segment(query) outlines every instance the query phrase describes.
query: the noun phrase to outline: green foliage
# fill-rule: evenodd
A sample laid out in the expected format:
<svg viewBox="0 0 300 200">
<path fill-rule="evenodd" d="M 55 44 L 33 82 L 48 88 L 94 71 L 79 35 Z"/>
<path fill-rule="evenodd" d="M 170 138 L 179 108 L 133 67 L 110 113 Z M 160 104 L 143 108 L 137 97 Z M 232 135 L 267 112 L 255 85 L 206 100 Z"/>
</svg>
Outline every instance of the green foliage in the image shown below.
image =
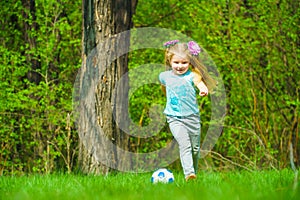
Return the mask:
<svg viewBox="0 0 300 200">
<path fill-rule="evenodd" d="M 214 60 L 223 79 L 226 89 L 227 113 L 222 135 L 212 153 L 207 158 L 209 166 L 230 167 L 244 167 L 252 169 L 269 167 L 274 168 L 281 168 L 289 165 L 289 145 L 293 143 L 294 162 L 299 163 L 299 77 L 299 34 L 299 4 L 294 1 L 242 1 L 238 0 L 232 1 L 195 1 L 185 0 L 180 2 L 171 0 L 172 1 L 139 1 L 136 13 L 134 17 L 134 23 L 136 27 L 143 27 L 152 26 L 177 30 L 199 42 L 209 53 Z M 210 108 L 206 103 L 200 103 L 204 135 L 210 123 Z M 157 63 L 164 63 L 160 56 L 150 56 L 154 59 L 145 61 Z M 137 63 L 141 58 L 145 60 L 146 54 L 142 53 L 132 59 L 132 63 Z M 212 158 L 213 162 L 208 161 Z"/>
<path fill-rule="evenodd" d="M 56 1 L 51 0 L 24 2 L 17 1 L 1 2 L 1 24 L 2 28 L 0 52 L 2 56 L 0 63 L 1 72 L 0 77 L 1 81 L 0 86 L 1 93 L 0 104 L 0 121 L 1 125 L 0 134 L 0 174 L 31 172 L 51 172 L 58 169 L 71 171 L 74 154 L 71 148 L 75 147 L 76 134 L 73 130 L 73 126 L 69 116 L 72 111 L 71 96 L 75 72 L 80 65 L 80 48 L 81 20 L 80 2 Z"/>
<path fill-rule="evenodd" d="M 160 149 L 166 145 L 168 141 L 172 139 L 172 137 L 169 132 L 165 123 L 164 124 L 165 118 L 162 114 L 165 103 L 165 97 L 161 90 L 158 80 L 158 76 L 162 68 L 162 64 L 155 64 L 154 60 L 160 57 L 162 60 L 163 52 L 159 50 L 147 49 L 146 50 L 132 51 L 129 58 L 135 60 L 129 63 L 129 77 L 130 81 L 129 100 L 129 109 L 130 117 L 134 124 L 130 127 L 130 135 L 137 135 L 137 137 L 131 137 L 131 143 L 132 149 L 136 151 L 145 153 L 154 151 Z M 151 110 L 155 110 L 155 115 L 150 118 Z M 160 129 L 156 128 L 161 124 Z M 142 137 L 146 135 L 146 139 Z M 154 137 L 149 137 L 150 135 Z M 156 111 L 160 110 L 160 112 Z"/>
<path fill-rule="evenodd" d="M 227 113 L 222 134 L 213 150 L 200 164 L 202 168 L 218 167 L 222 169 L 244 168 L 249 170 L 264 168 L 282 168 L 289 165 L 289 145 L 293 144 L 294 162 L 299 166 L 299 105 L 299 23 L 300 15 L 299 2 L 294 0 L 274 1 L 243 1 L 239 0 L 197 1 L 187 0 L 177 1 L 139 0 L 133 20 L 135 27 L 159 27 L 175 30 L 195 40 L 210 54 L 217 66 L 226 88 Z M 26 1 L 1 1 L 0 23 L 1 27 L 0 36 L 0 125 L 0 174 L 16 174 L 26 172 L 37 172 L 46 173 L 58 170 L 71 171 L 76 158 L 77 136 L 72 120 L 72 89 L 77 70 L 81 64 L 81 25 L 82 20 L 81 1 L 60 0 L 62 1 L 46 0 Z M 163 54 L 162 50 L 144 49 L 131 52 L 129 56 L 130 98 L 129 107 L 130 117 L 133 122 L 130 132 L 138 137 L 131 137 L 131 150 L 142 153 L 158 150 L 165 146 L 173 138 L 162 116 L 151 116 L 151 110 L 156 109 L 160 111 L 165 104 L 165 98 L 160 88 L 157 77 L 162 68 L 159 64 L 163 64 Z M 209 98 L 198 98 L 201 114 L 203 139 L 210 124 L 211 104 Z M 142 138 L 149 133 L 154 137 Z M 156 125 L 160 125 L 158 131 Z"/>
</svg>

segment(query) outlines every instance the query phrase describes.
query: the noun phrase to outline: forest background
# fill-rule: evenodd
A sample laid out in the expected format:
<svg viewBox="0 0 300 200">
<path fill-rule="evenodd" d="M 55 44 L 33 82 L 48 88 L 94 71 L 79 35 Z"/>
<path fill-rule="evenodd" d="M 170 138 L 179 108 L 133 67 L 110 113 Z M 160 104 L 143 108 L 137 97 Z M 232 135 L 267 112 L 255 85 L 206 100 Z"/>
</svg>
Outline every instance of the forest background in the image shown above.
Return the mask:
<svg viewBox="0 0 300 200">
<path fill-rule="evenodd" d="M 213 59 L 222 77 L 226 90 L 226 116 L 222 134 L 214 148 L 200 163 L 202 168 L 216 170 L 245 169 L 249 170 L 266 169 L 280 169 L 288 167 L 292 164 L 300 166 L 299 123 L 299 58 L 300 10 L 298 1 L 290 0 L 277 1 L 273 0 L 263 1 L 220 0 L 216 1 L 168 0 L 139 0 L 133 19 L 135 28 L 144 27 L 167 28 L 185 34 L 201 44 Z M 45 173 L 60 171 L 72 172 L 77 170 L 78 148 L 78 136 L 73 118 L 72 101 L 73 86 L 78 70 L 81 66 L 82 8 L 82 1 L 57 0 L 43 0 L 35 1 L 35 8 L 31 7 L 29 1 L 14 0 L 12 1 L 1 1 L 0 80 L 0 174 Z M 148 112 L 153 102 L 164 105 L 165 100 L 158 85 L 150 85 L 142 86 L 130 99 L 130 117 L 140 126 L 146 126 L 150 120 Z M 173 138 L 166 127 L 155 137 L 144 139 L 135 137 L 131 138 L 131 151 L 145 153 L 161 148 Z M 132 51 L 129 56 L 129 70 L 147 63 L 163 63 L 163 52 L 152 50 Z M 204 138 L 210 119 L 210 105 L 209 98 L 201 98 L 199 104 L 203 125 L 202 135 Z M 177 168 L 179 164 L 175 162 L 172 168 Z"/>
</svg>

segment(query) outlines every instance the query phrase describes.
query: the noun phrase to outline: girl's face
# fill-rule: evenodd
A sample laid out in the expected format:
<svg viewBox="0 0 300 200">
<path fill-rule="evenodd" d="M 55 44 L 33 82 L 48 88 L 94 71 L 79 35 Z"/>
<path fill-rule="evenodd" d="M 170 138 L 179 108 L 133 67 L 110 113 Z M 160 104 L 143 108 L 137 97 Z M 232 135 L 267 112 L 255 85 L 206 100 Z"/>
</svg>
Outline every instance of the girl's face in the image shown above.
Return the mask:
<svg viewBox="0 0 300 200">
<path fill-rule="evenodd" d="M 182 57 L 175 54 L 176 55 L 173 55 L 171 60 L 170 62 L 173 72 L 178 75 L 181 75 L 187 72 L 189 68 L 190 63 L 188 59 L 186 57 Z"/>
</svg>

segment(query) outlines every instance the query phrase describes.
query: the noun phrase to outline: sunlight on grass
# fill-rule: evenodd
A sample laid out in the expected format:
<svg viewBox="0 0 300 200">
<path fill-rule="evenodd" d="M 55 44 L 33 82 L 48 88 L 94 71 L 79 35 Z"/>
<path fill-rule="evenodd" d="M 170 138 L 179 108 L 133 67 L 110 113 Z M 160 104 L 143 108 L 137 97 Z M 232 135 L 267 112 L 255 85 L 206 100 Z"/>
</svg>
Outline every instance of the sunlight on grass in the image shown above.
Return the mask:
<svg viewBox="0 0 300 200">
<path fill-rule="evenodd" d="M 13 176 L 9 177 L 2 176 L 0 180 L 0 199 L 69 199 L 166 199 L 261 199 L 299 199 L 300 193 L 292 190 L 294 176 L 293 172 L 288 170 L 283 171 L 231 172 L 201 172 L 196 181 L 186 183 L 182 174 L 174 172 L 175 182 L 170 184 L 152 184 L 150 181 L 151 174 L 147 173 L 143 174 L 131 174 L 119 173 L 103 177 L 104 176 L 64 175 L 34 175 L 18 177 Z"/>
</svg>

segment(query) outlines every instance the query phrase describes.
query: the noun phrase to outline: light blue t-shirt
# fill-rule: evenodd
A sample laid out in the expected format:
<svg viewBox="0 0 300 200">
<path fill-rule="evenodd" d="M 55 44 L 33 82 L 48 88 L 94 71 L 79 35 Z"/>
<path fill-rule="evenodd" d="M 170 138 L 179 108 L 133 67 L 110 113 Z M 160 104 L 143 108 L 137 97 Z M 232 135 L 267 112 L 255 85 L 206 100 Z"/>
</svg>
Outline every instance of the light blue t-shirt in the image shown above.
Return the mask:
<svg viewBox="0 0 300 200">
<path fill-rule="evenodd" d="M 159 77 L 160 83 L 166 87 L 166 92 L 167 100 L 166 107 L 163 114 L 174 116 L 187 116 L 193 114 L 198 114 L 199 110 L 196 98 L 196 91 L 194 87 L 193 79 L 195 74 L 189 70 L 183 75 L 178 75 L 174 74 L 172 70 L 160 73 Z"/>
</svg>

